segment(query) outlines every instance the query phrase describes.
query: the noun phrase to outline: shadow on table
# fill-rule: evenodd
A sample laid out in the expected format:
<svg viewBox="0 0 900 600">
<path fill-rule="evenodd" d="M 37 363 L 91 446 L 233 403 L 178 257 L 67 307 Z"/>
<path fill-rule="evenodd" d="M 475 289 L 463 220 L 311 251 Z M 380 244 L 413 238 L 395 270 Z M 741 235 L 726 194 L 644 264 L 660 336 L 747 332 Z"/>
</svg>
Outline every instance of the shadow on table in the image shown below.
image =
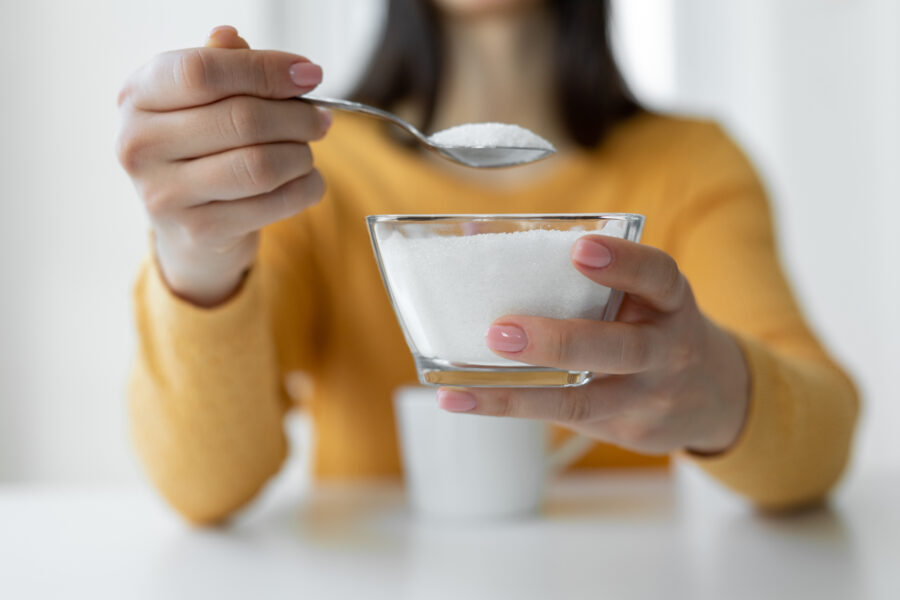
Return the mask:
<svg viewBox="0 0 900 600">
<path fill-rule="evenodd" d="M 765 598 L 769 599 L 788 598 L 846 599 L 865 597 L 857 548 L 840 512 L 826 505 L 800 513 L 777 515 L 748 512 L 734 515 L 717 527 L 707 556 L 709 562 L 704 574 L 708 579 L 704 588 L 713 598 Z"/>
<path fill-rule="evenodd" d="M 544 517 L 555 520 L 578 520 L 627 521 L 663 517 L 673 514 L 676 509 L 675 483 L 673 477 L 661 476 L 664 472 L 654 472 L 648 475 L 641 474 L 632 476 L 616 475 L 616 477 L 590 479 L 592 483 L 575 493 L 555 494 L 552 487 L 542 511 Z"/>
<path fill-rule="evenodd" d="M 304 544 L 344 549 L 366 550 L 395 553 L 401 551 L 405 545 L 405 537 L 397 534 L 403 531 L 402 522 L 408 519 L 402 487 L 390 486 L 357 489 L 350 484 L 346 490 L 339 485 L 332 485 L 301 501 L 298 507 L 284 515 L 290 520 L 292 533 L 303 538 Z"/>
<path fill-rule="evenodd" d="M 409 545 L 405 529 L 398 522 L 407 518 L 396 485 L 355 491 L 351 488 L 318 490 L 307 497 L 283 499 L 279 503 L 246 513 L 229 525 L 216 529 L 185 529 L 163 546 L 150 568 L 154 575 L 148 597 L 178 599 L 214 597 L 219 599 L 264 597 L 271 598 L 310 596 L 346 597 L 363 587 L 396 592 L 397 582 L 385 582 L 384 573 L 401 572 L 408 559 Z"/>
</svg>

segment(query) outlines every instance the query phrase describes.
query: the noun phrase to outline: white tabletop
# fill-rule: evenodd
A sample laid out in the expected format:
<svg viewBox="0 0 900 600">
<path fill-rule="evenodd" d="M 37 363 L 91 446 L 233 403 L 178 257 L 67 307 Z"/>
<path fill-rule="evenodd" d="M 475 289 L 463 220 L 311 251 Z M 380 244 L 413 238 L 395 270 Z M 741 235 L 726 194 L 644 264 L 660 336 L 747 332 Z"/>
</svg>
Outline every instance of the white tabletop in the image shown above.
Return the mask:
<svg viewBox="0 0 900 600">
<path fill-rule="evenodd" d="M 751 598 L 900 599 L 900 477 L 886 473 L 852 477 L 828 508 L 790 517 L 765 517 L 683 468 L 673 477 L 619 472 L 563 478 L 553 483 L 544 514 L 531 519 L 477 524 L 422 523 L 406 511 L 402 489 L 396 484 L 332 485 L 269 495 L 225 529 L 202 530 L 185 526 L 147 489 L 0 487 L 0 598 L 187 599 L 365 598 L 466 599 L 474 598 L 735 599 Z"/>
</svg>

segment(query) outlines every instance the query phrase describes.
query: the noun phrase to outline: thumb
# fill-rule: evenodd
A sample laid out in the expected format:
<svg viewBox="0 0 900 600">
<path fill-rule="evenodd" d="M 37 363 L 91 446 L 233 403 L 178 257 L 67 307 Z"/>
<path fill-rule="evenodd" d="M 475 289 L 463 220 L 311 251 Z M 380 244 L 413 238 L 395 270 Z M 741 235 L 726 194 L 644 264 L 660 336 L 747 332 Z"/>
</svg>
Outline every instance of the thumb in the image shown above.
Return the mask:
<svg viewBox="0 0 900 600">
<path fill-rule="evenodd" d="M 250 49 L 249 45 L 243 38 L 239 36 L 236 28 L 227 25 L 219 26 L 212 29 L 205 44 L 206 47 L 240 49 Z"/>
</svg>

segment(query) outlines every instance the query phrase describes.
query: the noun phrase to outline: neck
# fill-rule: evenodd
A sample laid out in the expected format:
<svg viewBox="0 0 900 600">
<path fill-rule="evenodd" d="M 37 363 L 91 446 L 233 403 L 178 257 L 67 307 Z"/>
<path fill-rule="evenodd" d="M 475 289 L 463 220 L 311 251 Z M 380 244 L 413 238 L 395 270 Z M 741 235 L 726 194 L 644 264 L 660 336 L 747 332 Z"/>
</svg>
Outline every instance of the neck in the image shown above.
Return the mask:
<svg viewBox="0 0 900 600">
<path fill-rule="evenodd" d="M 514 14 L 508 13 L 475 17 L 449 17 L 445 22 L 446 71 L 438 98 L 432 127 L 434 131 L 467 122 L 495 121 L 518 124 L 556 142 L 564 141 L 563 130 L 557 118 L 553 95 L 552 68 L 553 34 L 551 24 L 542 6 L 537 3 Z"/>
</svg>

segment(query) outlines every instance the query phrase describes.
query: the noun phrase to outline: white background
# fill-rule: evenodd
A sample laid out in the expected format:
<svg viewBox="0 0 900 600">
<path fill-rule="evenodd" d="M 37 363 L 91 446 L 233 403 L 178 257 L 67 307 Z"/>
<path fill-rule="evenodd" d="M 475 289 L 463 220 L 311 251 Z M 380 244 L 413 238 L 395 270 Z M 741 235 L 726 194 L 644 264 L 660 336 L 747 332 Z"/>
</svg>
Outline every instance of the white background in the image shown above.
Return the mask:
<svg viewBox="0 0 900 600">
<path fill-rule="evenodd" d="M 379 0 L 302 1 L 179 0 L 84 1 L 34 0 L 3 4 L 4 30 L 0 43 L 0 203 L 0 278 L 0 480 L 132 481 L 140 477 L 127 436 L 124 385 L 135 342 L 130 311 L 130 285 L 146 244 L 146 224 L 137 197 L 113 156 L 116 92 L 127 74 L 158 51 L 200 44 L 212 25 L 234 23 L 254 46 L 304 52 L 326 68 L 325 93 L 342 94 L 360 71 L 382 14 Z M 856 374 L 867 402 L 856 464 L 900 467 L 900 445 L 893 432 L 900 418 L 896 372 L 900 365 L 900 322 L 895 305 L 900 293 L 900 239 L 891 228 L 900 217 L 900 75 L 900 2 L 879 0 L 617 0 L 617 36 L 622 63 L 639 94 L 653 107 L 713 115 L 726 124 L 757 162 L 772 191 L 785 261 L 809 316 L 832 350 Z"/>
</svg>

